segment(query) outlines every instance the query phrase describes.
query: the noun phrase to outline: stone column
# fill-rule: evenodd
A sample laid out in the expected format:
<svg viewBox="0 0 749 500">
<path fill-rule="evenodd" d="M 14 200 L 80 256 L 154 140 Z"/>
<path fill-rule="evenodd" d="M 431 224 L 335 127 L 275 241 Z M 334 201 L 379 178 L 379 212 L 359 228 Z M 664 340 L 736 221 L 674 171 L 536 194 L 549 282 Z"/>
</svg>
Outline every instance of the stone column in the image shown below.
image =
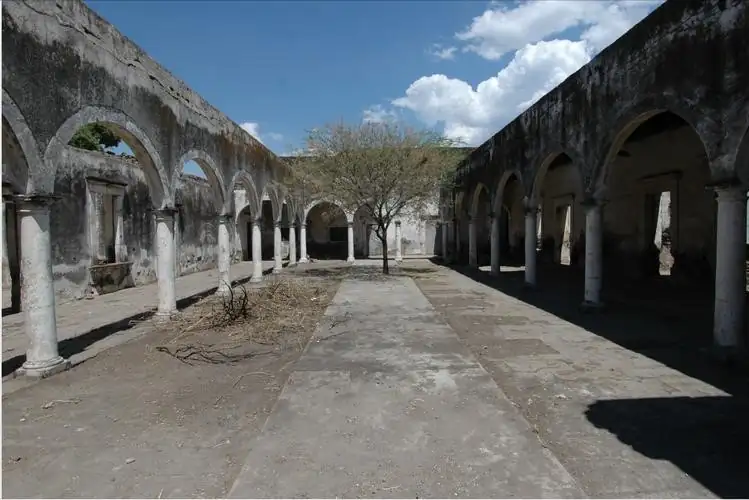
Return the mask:
<svg viewBox="0 0 749 500">
<path fill-rule="evenodd" d="M 262 219 L 259 218 L 252 221 L 252 250 L 253 272 L 250 282 L 258 282 L 262 281 L 263 277 L 262 248 L 262 228 L 261 230 Z"/>
<path fill-rule="evenodd" d="M 274 221 L 274 264 L 273 273 L 279 273 L 282 271 L 283 267 L 281 251 L 282 247 L 282 235 L 281 226 L 279 221 Z"/>
<path fill-rule="evenodd" d="M 10 284 L 11 296 L 11 311 L 14 313 L 21 311 L 22 306 L 21 302 L 22 298 L 20 263 L 20 255 L 18 227 L 18 216 L 15 203 L 11 194 L 4 198 L 5 216 L 3 223 L 4 225 L 4 241 L 3 254 L 4 264 L 7 262 Z"/>
<path fill-rule="evenodd" d="M 468 222 L 469 228 L 469 266 L 473 268 L 478 267 L 477 228 L 475 217 L 471 217 Z"/>
<path fill-rule="evenodd" d="M 347 221 L 347 239 L 348 253 L 347 262 L 355 262 L 354 251 L 354 238 L 353 221 Z"/>
<path fill-rule="evenodd" d="M 116 216 L 115 221 L 116 225 L 115 230 L 115 242 L 116 262 L 128 262 L 128 248 L 125 241 L 124 232 L 123 202 L 124 196 L 120 195 L 114 196 L 113 204 Z"/>
<path fill-rule="evenodd" d="M 296 224 L 292 222 L 289 226 L 289 266 L 296 265 L 297 261 L 296 236 Z"/>
<path fill-rule="evenodd" d="M 744 347 L 746 340 L 744 336 L 746 300 L 746 227 L 747 220 L 746 209 L 747 192 L 743 188 L 732 186 L 716 188 L 717 196 L 717 238 L 715 279 L 714 332 L 714 343 L 718 349 L 728 354 Z"/>
<path fill-rule="evenodd" d="M 602 259 L 603 228 L 602 227 L 602 203 L 598 200 L 588 200 L 583 205 L 585 212 L 585 273 L 584 296 L 583 306 L 594 308 L 601 306 L 602 270 L 603 266 Z"/>
<path fill-rule="evenodd" d="M 24 326 L 29 342 L 25 361 L 20 371 L 31 377 L 44 377 L 68 367 L 69 363 L 59 355 L 56 322 L 55 300 L 52 269 L 50 226 L 50 205 L 55 198 L 51 196 L 16 196 L 18 207 L 17 213 L 20 218 L 20 240 L 23 251 L 20 265 L 22 278 L 22 308 L 24 315 Z"/>
<path fill-rule="evenodd" d="M 300 236 L 299 240 L 300 246 L 300 256 L 299 263 L 307 263 L 309 262 L 307 254 L 307 250 L 306 231 L 307 226 L 305 222 L 300 225 Z"/>
<path fill-rule="evenodd" d="M 399 220 L 395 222 L 395 261 L 399 263 L 402 262 L 402 236 L 401 221 Z"/>
<path fill-rule="evenodd" d="M 217 263 L 219 278 L 217 294 L 228 294 L 231 288 L 231 277 L 230 273 L 232 244 L 231 241 L 231 224 L 233 217 L 231 214 L 221 214 L 218 218 L 218 250 Z"/>
<path fill-rule="evenodd" d="M 158 308 L 156 315 L 163 318 L 168 318 L 175 314 L 177 309 L 176 304 L 175 251 L 174 218 L 176 211 L 174 207 L 154 211 L 156 226 L 157 275 L 158 283 Z"/>
<path fill-rule="evenodd" d="M 491 269 L 490 273 L 495 276 L 500 275 L 500 217 L 493 213 L 491 220 L 491 238 L 490 242 L 491 252 Z"/>
<path fill-rule="evenodd" d="M 537 207 L 532 206 L 525 209 L 525 284 L 535 287 L 537 278 L 537 271 L 536 267 L 537 263 Z"/>
<path fill-rule="evenodd" d="M 446 221 L 442 221 L 441 226 L 441 253 L 442 261 L 446 263 L 448 262 L 448 250 L 447 252 L 448 238 L 449 225 Z"/>
<path fill-rule="evenodd" d="M 454 245 L 455 251 L 455 256 L 453 262 L 457 264 L 461 264 L 461 252 L 460 223 L 457 217 L 454 221 L 454 227 L 455 241 Z"/>
<path fill-rule="evenodd" d="M 12 280 L 10 275 L 9 256 L 8 249 L 9 249 L 6 226 L 7 220 L 6 202 L 3 197 L 2 204 L 2 212 L 0 216 L 2 220 L 0 220 L 0 235 L 2 246 L 2 279 L 3 289 L 6 285 L 10 287 Z M 3 303 L 4 308 L 8 306 Z"/>
</svg>

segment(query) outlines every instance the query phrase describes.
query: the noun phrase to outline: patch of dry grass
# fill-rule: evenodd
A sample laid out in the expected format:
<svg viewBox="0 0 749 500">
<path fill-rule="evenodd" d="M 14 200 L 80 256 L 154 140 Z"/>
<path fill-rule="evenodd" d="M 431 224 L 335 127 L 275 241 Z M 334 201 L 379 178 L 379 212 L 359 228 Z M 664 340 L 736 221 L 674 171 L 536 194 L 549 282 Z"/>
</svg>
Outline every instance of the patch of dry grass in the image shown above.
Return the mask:
<svg viewBox="0 0 749 500">
<path fill-rule="evenodd" d="M 269 279 L 260 288 L 248 288 L 242 285 L 234 286 L 227 296 L 215 295 L 207 298 L 182 312 L 180 316 L 168 325 L 168 331 L 177 333 L 169 340 L 155 349 L 188 364 L 203 363 L 217 364 L 224 363 L 234 363 L 260 355 L 273 353 L 293 347 L 301 350 L 305 339 L 309 337 L 333 296 L 339 282 L 307 280 L 289 277 Z"/>
</svg>

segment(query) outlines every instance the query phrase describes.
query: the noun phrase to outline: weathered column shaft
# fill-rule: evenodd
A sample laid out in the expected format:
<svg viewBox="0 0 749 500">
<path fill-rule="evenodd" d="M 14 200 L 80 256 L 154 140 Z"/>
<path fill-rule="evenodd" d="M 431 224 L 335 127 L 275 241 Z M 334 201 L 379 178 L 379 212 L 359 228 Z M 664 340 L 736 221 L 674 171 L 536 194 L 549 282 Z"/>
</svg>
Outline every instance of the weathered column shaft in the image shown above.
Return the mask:
<svg viewBox="0 0 749 500">
<path fill-rule="evenodd" d="M 443 221 L 441 224 L 441 255 L 443 262 L 448 262 L 448 248 L 447 250 L 448 242 L 448 238 L 449 224 Z"/>
<path fill-rule="evenodd" d="M 252 224 L 252 250 L 253 272 L 250 282 L 258 282 L 262 281 L 263 275 L 262 250 L 262 240 L 261 219 L 255 219 Z"/>
<path fill-rule="evenodd" d="M 347 239 L 348 253 L 347 262 L 355 262 L 354 251 L 354 238 L 353 221 L 349 221 L 347 224 Z"/>
<path fill-rule="evenodd" d="M 454 229 L 455 239 L 454 244 L 455 252 L 455 256 L 453 261 L 457 264 L 461 264 L 461 244 L 460 225 L 460 221 L 457 219 L 455 219 L 453 225 L 454 223 Z"/>
<path fill-rule="evenodd" d="M 500 218 L 496 215 L 491 218 L 491 238 L 490 242 L 491 260 L 491 274 L 497 276 L 500 274 Z"/>
<path fill-rule="evenodd" d="M 304 222 L 300 226 L 300 236 L 299 240 L 300 248 L 300 256 L 299 263 L 309 263 L 307 252 L 307 241 L 306 232 L 307 226 Z"/>
<path fill-rule="evenodd" d="M 401 221 L 395 221 L 395 262 L 402 262 L 402 232 Z"/>
<path fill-rule="evenodd" d="M 525 283 L 529 285 L 536 285 L 537 275 L 537 210 L 533 207 L 526 210 L 525 219 Z"/>
<path fill-rule="evenodd" d="M 603 239 L 602 216 L 602 207 L 600 202 L 595 201 L 585 206 L 585 222 L 586 226 L 585 233 L 585 274 L 584 297 L 584 304 L 594 306 L 600 305 L 601 301 L 602 275 L 602 243 Z"/>
<path fill-rule="evenodd" d="M 282 246 L 282 234 L 280 222 L 274 222 L 274 265 L 273 272 L 278 273 L 282 271 L 283 267 L 282 256 L 281 252 Z"/>
<path fill-rule="evenodd" d="M 65 360 L 59 355 L 56 322 L 55 299 L 53 283 L 50 226 L 50 205 L 54 198 L 45 196 L 18 196 L 18 215 L 20 219 L 20 237 L 22 252 L 21 264 L 22 286 L 22 307 L 24 315 L 24 327 L 28 336 L 29 344 L 22 369 L 28 376 L 43 376 L 63 366 Z"/>
<path fill-rule="evenodd" d="M 744 334 L 746 307 L 746 251 L 747 195 L 746 190 L 736 187 L 717 189 L 717 237 L 715 281 L 714 328 L 714 341 L 717 347 L 724 349 L 732 349 L 744 347 L 745 341 Z"/>
<path fill-rule="evenodd" d="M 289 227 L 289 265 L 295 265 L 297 261 L 296 233 L 296 224 L 292 223 Z"/>
<path fill-rule="evenodd" d="M 168 317 L 176 312 L 176 291 L 175 260 L 176 256 L 174 228 L 174 215 L 176 211 L 173 207 L 155 211 L 157 264 L 158 296 L 158 309 L 156 315 L 164 317 Z"/>
<path fill-rule="evenodd" d="M 219 215 L 218 224 L 218 268 L 219 280 L 217 292 L 220 294 L 225 294 L 229 292 L 231 287 L 231 277 L 230 273 L 231 259 L 231 229 L 232 231 L 231 223 L 233 218 L 230 214 Z"/>
<path fill-rule="evenodd" d="M 468 222 L 469 226 L 469 267 L 478 267 L 478 259 L 477 236 L 477 226 L 476 221 L 473 216 Z"/>
</svg>

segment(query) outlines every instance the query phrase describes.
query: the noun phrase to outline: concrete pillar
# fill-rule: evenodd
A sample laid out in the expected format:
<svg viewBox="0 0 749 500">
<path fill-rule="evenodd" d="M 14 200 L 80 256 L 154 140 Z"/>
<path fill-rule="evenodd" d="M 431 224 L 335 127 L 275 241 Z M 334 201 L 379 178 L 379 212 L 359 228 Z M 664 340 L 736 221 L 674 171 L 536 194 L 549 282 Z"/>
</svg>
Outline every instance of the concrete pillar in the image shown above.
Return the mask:
<svg viewBox="0 0 749 500">
<path fill-rule="evenodd" d="M 602 270 L 603 266 L 602 259 L 603 228 L 602 225 L 602 206 L 599 200 L 590 200 L 584 204 L 585 216 L 585 271 L 584 300 L 583 305 L 587 307 L 601 307 Z"/>
<path fill-rule="evenodd" d="M 715 346 L 721 350 L 731 351 L 743 348 L 746 340 L 744 336 L 746 301 L 745 297 L 746 283 L 746 254 L 747 192 L 743 188 L 733 186 L 716 188 L 717 196 L 717 236 L 715 284 L 714 325 L 713 331 Z"/>
<path fill-rule="evenodd" d="M 449 225 L 446 221 L 442 221 L 441 226 L 441 253 L 442 261 L 446 263 L 449 260 L 447 248 L 448 244 L 448 237 Z"/>
<path fill-rule="evenodd" d="M 231 278 L 230 273 L 232 245 L 231 240 L 232 223 L 233 217 L 231 214 L 221 214 L 218 219 L 218 256 L 217 260 L 219 279 L 217 293 L 222 294 L 228 294 L 231 287 Z"/>
<path fill-rule="evenodd" d="M 307 245 L 306 230 L 307 226 L 305 222 L 300 225 L 300 236 L 299 240 L 300 248 L 300 256 L 299 263 L 307 263 L 309 262 L 307 254 L 307 248 L 306 243 Z"/>
<path fill-rule="evenodd" d="M 258 282 L 262 281 L 263 277 L 262 250 L 262 230 L 261 225 L 263 220 L 259 218 L 252 221 L 252 250 L 253 272 L 250 282 Z"/>
<path fill-rule="evenodd" d="M 347 239 L 348 253 L 347 262 L 355 262 L 354 251 L 354 238 L 353 221 L 347 221 Z"/>
<path fill-rule="evenodd" d="M 281 226 L 279 221 L 274 221 L 274 264 L 273 273 L 279 273 L 282 271 L 283 267 L 281 251 L 282 247 L 282 235 Z"/>
<path fill-rule="evenodd" d="M 44 377 L 66 368 L 70 364 L 59 355 L 56 325 L 55 299 L 53 282 L 50 228 L 50 204 L 55 198 L 51 196 L 16 196 L 18 207 L 17 213 L 20 218 L 20 237 L 22 252 L 21 264 L 22 284 L 22 308 L 24 315 L 24 326 L 29 342 L 25 361 L 20 371 L 31 377 Z"/>
<path fill-rule="evenodd" d="M 400 263 L 402 260 L 402 234 L 401 221 L 395 221 L 395 261 Z"/>
<path fill-rule="evenodd" d="M 158 308 L 156 315 L 166 319 L 176 313 L 176 294 L 175 261 L 176 256 L 174 230 L 174 216 L 177 210 L 172 207 L 154 211 L 156 226 L 157 275 L 158 285 Z"/>
<path fill-rule="evenodd" d="M 296 236 L 296 224 L 292 222 L 289 226 L 289 266 L 296 265 L 297 261 Z"/>
<path fill-rule="evenodd" d="M 473 217 L 468 220 L 469 234 L 469 266 L 473 268 L 478 267 L 478 255 L 477 232 L 477 220 Z"/>
<path fill-rule="evenodd" d="M 525 283 L 532 286 L 536 286 L 537 274 L 537 217 L 538 211 L 536 206 L 526 207 L 525 216 Z"/>
<path fill-rule="evenodd" d="M 21 300 L 22 293 L 21 288 L 20 256 L 17 209 L 11 194 L 6 197 L 4 195 L 4 230 L 3 265 L 7 264 L 8 278 L 10 283 L 11 297 L 11 311 L 14 313 L 20 312 L 22 307 Z M 7 307 L 4 303 L 2 307 Z"/>
<path fill-rule="evenodd" d="M 491 238 L 490 242 L 491 250 L 491 269 L 490 274 L 497 276 L 500 274 L 500 215 L 494 214 L 491 219 Z"/>
</svg>

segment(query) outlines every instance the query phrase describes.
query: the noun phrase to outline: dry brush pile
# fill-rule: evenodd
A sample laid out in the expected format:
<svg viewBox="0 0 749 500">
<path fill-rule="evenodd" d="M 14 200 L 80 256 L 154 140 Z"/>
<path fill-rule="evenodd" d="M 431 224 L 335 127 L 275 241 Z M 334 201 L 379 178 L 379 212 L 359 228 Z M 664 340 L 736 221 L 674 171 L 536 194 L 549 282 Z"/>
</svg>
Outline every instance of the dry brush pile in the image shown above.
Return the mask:
<svg viewBox="0 0 749 500">
<path fill-rule="evenodd" d="M 234 286 L 226 296 L 214 295 L 183 311 L 177 319 L 169 324 L 169 331 L 178 333 L 155 350 L 168 354 L 187 364 L 207 363 L 211 364 L 234 363 L 264 354 L 269 354 L 290 348 L 302 349 L 306 340 L 311 334 L 335 292 L 335 288 L 331 282 L 315 282 L 294 278 L 273 279 L 258 288 L 248 288 L 242 285 Z"/>
</svg>

